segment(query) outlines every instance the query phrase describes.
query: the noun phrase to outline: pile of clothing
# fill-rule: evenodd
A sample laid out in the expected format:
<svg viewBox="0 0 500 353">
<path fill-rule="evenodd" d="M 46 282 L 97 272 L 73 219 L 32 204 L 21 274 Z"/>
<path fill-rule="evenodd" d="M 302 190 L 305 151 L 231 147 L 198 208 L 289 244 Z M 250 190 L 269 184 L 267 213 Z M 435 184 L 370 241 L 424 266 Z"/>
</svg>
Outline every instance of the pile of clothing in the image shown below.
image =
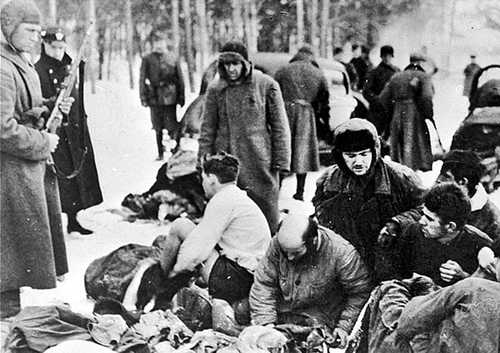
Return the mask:
<svg viewBox="0 0 500 353">
<path fill-rule="evenodd" d="M 207 202 L 202 185 L 201 176 L 197 168 L 197 152 L 188 150 L 181 149 L 174 154 L 158 171 L 156 180 L 149 190 L 141 194 L 128 194 L 120 204 L 128 210 L 127 220 L 132 221 L 139 219 L 154 219 L 162 221 L 172 221 L 181 216 L 186 216 L 195 221 L 201 218 Z"/>
</svg>

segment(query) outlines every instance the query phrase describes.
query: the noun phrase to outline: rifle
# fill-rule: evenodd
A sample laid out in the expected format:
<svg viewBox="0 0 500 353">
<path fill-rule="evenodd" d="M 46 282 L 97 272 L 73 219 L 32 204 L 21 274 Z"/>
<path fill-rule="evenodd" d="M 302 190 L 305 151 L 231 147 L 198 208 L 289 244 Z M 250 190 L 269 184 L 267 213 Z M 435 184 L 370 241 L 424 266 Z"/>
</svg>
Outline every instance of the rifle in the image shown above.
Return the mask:
<svg viewBox="0 0 500 353">
<path fill-rule="evenodd" d="M 54 104 L 54 106 L 46 123 L 46 131 L 55 134 L 62 123 L 62 113 L 59 109 L 59 105 L 63 102 L 63 100 L 69 97 L 75 84 L 79 69 L 80 62 L 83 60 L 85 49 L 94 26 L 94 22 L 91 22 L 86 32 L 81 45 L 76 56 L 72 61 L 68 75 L 64 78 Z M 68 179 L 74 179 L 81 171 L 87 150 L 86 147 L 78 167 L 73 172 L 68 175 L 66 175 L 59 171 L 54 162 L 52 155 L 49 156 L 47 163 L 56 175 L 61 178 Z"/>
</svg>

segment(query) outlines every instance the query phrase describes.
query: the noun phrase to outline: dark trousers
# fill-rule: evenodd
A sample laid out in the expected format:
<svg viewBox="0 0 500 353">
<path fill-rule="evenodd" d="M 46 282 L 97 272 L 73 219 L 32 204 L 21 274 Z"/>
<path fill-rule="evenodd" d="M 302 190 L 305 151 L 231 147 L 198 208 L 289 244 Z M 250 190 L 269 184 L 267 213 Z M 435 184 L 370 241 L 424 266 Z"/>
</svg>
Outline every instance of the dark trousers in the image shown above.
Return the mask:
<svg viewBox="0 0 500 353">
<path fill-rule="evenodd" d="M 248 298 L 250 290 L 254 280 L 253 275 L 235 262 L 222 255 L 215 262 L 210 274 L 208 286 L 209 294 L 214 298 L 226 300 L 231 304 L 244 298 Z"/>
<path fill-rule="evenodd" d="M 20 303 L 20 293 L 19 289 L 4 291 L 0 293 L 0 317 L 1 319 L 13 316 L 18 314 L 21 308 Z"/>
</svg>

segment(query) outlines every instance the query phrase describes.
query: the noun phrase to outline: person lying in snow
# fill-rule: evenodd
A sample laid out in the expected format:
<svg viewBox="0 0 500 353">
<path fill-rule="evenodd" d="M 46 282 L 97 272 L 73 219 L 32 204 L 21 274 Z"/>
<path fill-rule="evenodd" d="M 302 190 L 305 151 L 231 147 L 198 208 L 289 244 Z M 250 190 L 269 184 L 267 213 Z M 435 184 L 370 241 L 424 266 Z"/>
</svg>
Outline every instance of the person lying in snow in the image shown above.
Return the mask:
<svg viewBox="0 0 500 353">
<path fill-rule="evenodd" d="M 254 279 L 253 273 L 268 247 L 271 237 L 269 226 L 260 208 L 248 197 L 247 193 L 235 185 L 240 168 L 239 160 L 229 154 L 221 153 L 203 159 L 202 166 L 203 187 L 209 200 L 201 222 L 197 225 L 185 218 L 179 218 L 172 223 L 161 258 L 161 268 L 169 278 L 199 270 L 201 277 L 208 286 L 209 294 L 214 298 L 226 300 L 231 304 L 246 298 Z"/>
<path fill-rule="evenodd" d="M 292 324 L 311 327 L 324 327 L 329 337 L 328 341 L 333 342 L 337 340 L 340 346 L 346 346 L 348 335 L 370 294 L 371 286 L 368 271 L 355 248 L 347 241 L 332 231 L 317 224 L 313 218 L 291 212 L 284 220 L 266 255 L 257 268 L 249 300 L 252 325 L 283 324 Z"/>
</svg>

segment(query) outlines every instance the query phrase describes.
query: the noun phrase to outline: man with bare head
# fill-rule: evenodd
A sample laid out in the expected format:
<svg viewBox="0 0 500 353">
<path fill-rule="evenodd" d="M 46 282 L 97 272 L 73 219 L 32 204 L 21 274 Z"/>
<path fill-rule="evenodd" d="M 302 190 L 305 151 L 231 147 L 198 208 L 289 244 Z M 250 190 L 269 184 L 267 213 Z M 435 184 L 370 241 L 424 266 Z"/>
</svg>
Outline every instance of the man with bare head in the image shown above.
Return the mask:
<svg viewBox="0 0 500 353">
<path fill-rule="evenodd" d="M 371 287 L 368 272 L 358 253 L 350 243 L 332 231 L 318 225 L 315 219 L 293 211 L 286 217 L 265 256 L 257 268 L 252 288 L 250 292 L 250 307 L 252 323 L 256 325 L 279 324 L 293 324 L 310 327 L 324 327 L 332 341 L 338 340 L 341 346 L 346 346 L 348 334 L 352 329 L 357 317 L 369 295 Z"/>
</svg>

